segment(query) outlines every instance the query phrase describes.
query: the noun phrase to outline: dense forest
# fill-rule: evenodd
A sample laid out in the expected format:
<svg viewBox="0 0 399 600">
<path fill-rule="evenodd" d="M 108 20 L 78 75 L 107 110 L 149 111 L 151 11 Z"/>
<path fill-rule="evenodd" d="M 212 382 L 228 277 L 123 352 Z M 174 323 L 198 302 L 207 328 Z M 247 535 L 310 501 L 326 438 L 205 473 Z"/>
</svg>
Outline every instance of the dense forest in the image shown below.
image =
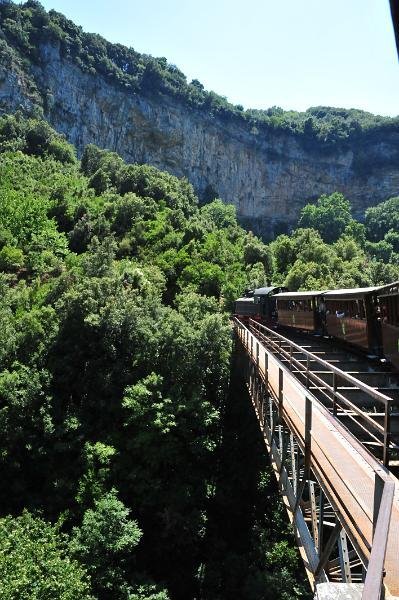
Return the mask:
<svg viewBox="0 0 399 600">
<path fill-rule="evenodd" d="M 292 536 L 282 511 L 245 392 L 233 397 L 229 390 L 232 332 L 227 315 L 239 290 L 265 281 L 271 250 L 237 225 L 233 208 L 216 201 L 200 208 L 189 183 L 147 166 L 126 165 L 117 155 L 88 146 L 80 163 L 71 147 L 44 122 L 15 116 L 0 119 L 0 398 L 2 487 L 0 493 L 0 596 L 5 599 L 82 598 L 149 599 L 226 598 L 234 592 L 235 598 L 305 598 L 306 590 Z"/>
<path fill-rule="evenodd" d="M 309 593 L 294 544 L 243 385 L 234 368 L 233 340 L 229 319 L 236 297 L 246 289 L 269 283 L 284 283 L 292 289 L 366 285 L 399 278 L 399 197 L 368 210 L 363 224 L 352 220 L 349 203 L 340 193 L 322 197 L 304 208 L 296 230 L 266 245 L 237 224 L 234 207 L 217 200 L 200 206 L 190 184 L 152 167 L 126 164 L 117 154 L 89 145 L 79 162 L 72 147 L 44 121 L 17 115 L 0 118 L 0 414 L 2 487 L 0 493 L 0 597 L 7 599 L 90 599 L 170 600 L 243 598 L 250 600 L 309 598 Z"/>
<path fill-rule="evenodd" d="M 30 68 L 42 60 L 41 48 L 51 43 L 59 45 L 63 56 L 77 65 L 83 71 L 100 76 L 133 93 L 152 94 L 166 94 L 186 104 L 194 110 L 201 110 L 225 120 L 234 120 L 246 124 L 250 130 L 259 134 L 275 131 L 290 131 L 310 149 L 314 146 L 318 150 L 334 151 L 337 147 L 346 148 L 350 140 L 362 140 L 366 147 L 373 138 L 380 139 L 382 134 L 398 129 L 399 119 L 377 116 L 360 110 L 325 107 L 313 107 L 304 112 L 288 111 L 275 107 L 264 110 L 245 109 L 240 105 L 234 105 L 213 91 L 207 91 L 198 80 L 189 81 L 177 66 L 169 63 L 165 57 L 157 58 L 143 54 L 119 44 L 112 44 L 97 34 L 86 33 L 63 15 L 52 10 L 47 13 L 37 0 L 29 0 L 19 5 L 6 0 L 0 3 L 0 64 L 7 68 L 12 65 L 15 72 L 19 72 L 29 91 L 31 99 L 39 108 L 52 100 L 46 96 L 46 90 L 38 90 Z"/>
</svg>

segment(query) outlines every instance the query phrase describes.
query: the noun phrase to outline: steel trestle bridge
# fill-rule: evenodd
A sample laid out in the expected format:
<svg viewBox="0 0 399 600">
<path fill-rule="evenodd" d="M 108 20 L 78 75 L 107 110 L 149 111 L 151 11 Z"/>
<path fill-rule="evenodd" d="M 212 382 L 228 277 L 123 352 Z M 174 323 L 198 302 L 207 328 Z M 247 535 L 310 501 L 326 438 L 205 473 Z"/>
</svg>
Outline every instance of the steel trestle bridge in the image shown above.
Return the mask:
<svg viewBox="0 0 399 600">
<path fill-rule="evenodd" d="M 338 377 L 355 379 L 325 362 L 323 371 L 331 374 L 330 384 L 308 368 L 313 355 L 269 328 L 250 319 L 248 325 L 234 318 L 234 324 L 240 351 L 240 358 L 248 389 L 287 511 L 293 528 L 310 583 L 318 599 L 346 598 L 356 600 L 376 600 L 380 598 L 399 597 L 399 482 L 389 469 L 391 400 L 371 387 L 357 381 L 362 391 L 384 406 L 382 423 L 368 422 L 368 416 L 341 395 L 337 385 Z M 348 414 L 362 433 L 370 431 L 374 444 L 381 447 L 381 458 L 374 456 L 364 441 L 364 435 L 358 439 L 339 418 L 339 413 Z M 324 401 L 319 400 L 321 389 Z"/>
</svg>

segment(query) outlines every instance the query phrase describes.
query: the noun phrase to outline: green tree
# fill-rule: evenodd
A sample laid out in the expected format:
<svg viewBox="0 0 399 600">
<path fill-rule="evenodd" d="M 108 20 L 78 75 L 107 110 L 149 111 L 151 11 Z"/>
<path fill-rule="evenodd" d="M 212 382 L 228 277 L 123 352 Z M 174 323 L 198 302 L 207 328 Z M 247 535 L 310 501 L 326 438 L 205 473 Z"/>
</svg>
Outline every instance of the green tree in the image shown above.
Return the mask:
<svg viewBox="0 0 399 600">
<path fill-rule="evenodd" d="M 277 237 L 271 244 L 271 248 L 275 265 L 275 270 L 281 274 L 285 274 L 289 268 L 295 261 L 296 257 L 295 250 L 295 245 L 292 239 L 287 235 L 284 234 Z"/>
<path fill-rule="evenodd" d="M 4 246 L 0 251 L 0 270 L 7 271 L 18 271 L 24 264 L 24 255 L 21 249 L 13 247 L 8 246 Z"/>
<path fill-rule="evenodd" d="M 93 443 L 86 442 L 84 448 L 84 455 L 85 471 L 78 485 L 78 490 L 77 499 L 79 503 L 85 507 L 92 505 L 95 500 L 99 500 L 104 494 L 106 490 L 106 484 L 110 476 L 111 466 L 111 462 L 116 452 L 115 448 L 100 442 Z"/>
<path fill-rule="evenodd" d="M 392 246 L 393 251 L 397 253 L 399 252 L 399 231 L 390 230 L 386 235 L 385 233 L 384 241 Z"/>
<path fill-rule="evenodd" d="M 328 196 L 323 194 L 318 200 L 316 205 L 312 204 L 308 204 L 302 209 L 299 221 L 298 226 L 304 228 L 312 228 L 318 230 L 324 241 L 330 243 L 336 241 L 350 223 L 352 218 L 351 215 L 350 202 L 341 194 L 336 192 Z"/>
<path fill-rule="evenodd" d="M 372 241 L 378 242 L 383 239 L 386 234 L 391 230 L 395 232 L 399 231 L 399 197 L 395 197 L 383 202 L 376 206 L 367 209 L 365 215 L 366 236 Z"/>
<path fill-rule="evenodd" d="M 131 555 L 140 540 L 142 533 L 135 521 L 129 518 L 130 511 L 117 497 L 114 490 L 96 501 L 93 509 L 89 509 L 84 513 L 82 526 L 73 529 L 70 547 L 72 554 L 78 558 L 81 563 L 85 565 L 91 578 L 94 593 L 98 599 L 111 597 L 117 599 L 128 598 L 132 588 L 129 573 Z"/>
<path fill-rule="evenodd" d="M 324 290 L 334 288 L 334 282 L 327 265 L 313 262 L 304 262 L 300 260 L 297 260 L 288 274 L 284 283 L 290 290 Z"/>
<path fill-rule="evenodd" d="M 0 587 L 0 596 L 5 600 L 50 600 L 56 598 L 60 600 L 94 600 L 91 591 L 90 580 L 84 567 L 76 560 L 72 558 L 68 548 L 66 536 L 61 533 L 59 525 L 54 526 L 40 518 L 24 511 L 20 517 L 14 517 L 8 516 L 0 519 L 0 570 L 1 574 Z"/>
<path fill-rule="evenodd" d="M 257 238 L 251 234 L 248 234 L 244 243 L 244 262 L 249 265 L 253 265 L 260 262 L 263 266 L 265 271 L 270 278 L 273 268 L 273 264 L 272 253 L 269 247 L 264 244 Z"/>
</svg>

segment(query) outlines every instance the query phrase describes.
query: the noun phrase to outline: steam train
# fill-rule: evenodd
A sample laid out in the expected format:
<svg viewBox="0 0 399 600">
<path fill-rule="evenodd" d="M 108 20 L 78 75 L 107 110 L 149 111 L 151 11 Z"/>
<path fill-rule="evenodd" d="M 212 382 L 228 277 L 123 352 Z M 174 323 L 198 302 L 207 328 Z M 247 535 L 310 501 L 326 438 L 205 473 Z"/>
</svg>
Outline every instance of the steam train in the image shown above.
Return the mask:
<svg viewBox="0 0 399 600">
<path fill-rule="evenodd" d="M 343 341 L 367 353 L 386 358 L 399 371 L 399 281 L 387 285 L 362 288 L 319 291 L 289 292 L 286 288 L 275 286 L 259 288 L 246 293 L 245 297 L 238 298 L 235 303 L 235 315 L 245 321 L 251 318 L 271 327 L 281 326 L 330 336 Z"/>
</svg>

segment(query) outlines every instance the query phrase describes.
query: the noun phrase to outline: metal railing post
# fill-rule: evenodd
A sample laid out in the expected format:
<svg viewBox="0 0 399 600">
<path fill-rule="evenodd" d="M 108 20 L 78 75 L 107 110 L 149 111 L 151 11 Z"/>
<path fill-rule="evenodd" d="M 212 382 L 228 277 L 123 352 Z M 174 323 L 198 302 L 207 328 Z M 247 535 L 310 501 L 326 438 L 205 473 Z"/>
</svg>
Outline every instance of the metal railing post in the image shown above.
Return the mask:
<svg viewBox="0 0 399 600">
<path fill-rule="evenodd" d="M 273 405 L 273 400 L 271 396 L 269 396 L 269 418 L 270 438 L 270 442 L 272 442 L 274 435 L 274 430 L 275 422 L 274 424 Z"/>
<path fill-rule="evenodd" d="M 295 510 L 298 508 L 302 495 L 304 491 L 307 480 L 309 479 L 311 462 L 311 439 L 312 417 L 312 401 L 307 396 L 305 399 L 305 421 L 304 444 L 304 469 L 303 478 L 300 484 L 296 500 L 295 506 Z"/>
<path fill-rule="evenodd" d="M 377 473 L 375 473 L 374 493 L 373 506 L 373 538 L 374 540 L 375 531 L 377 523 L 380 507 L 384 489 L 384 479 Z"/>
<path fill-rule="evenodd" d="M 337 414 L 336 396 L 337 386 L 337 379 L 336 374 L 337 373 L 333 372 L 333 415 L 336 416 Z"/>
<path fill-rule="evenodd" d="M 384 424 L 384 436 L 383 459 L 383 464 L 385 467 L 389 467 L 390 450 L 389 450 L 391 427 L 391 402 L 387 401 L 385 405 Z"/>
<path fill-rule="evenodd" d="M 366 576 L 362 596 L 362 600 L 379 600 L 382 596 L 382 584 L 384 573 L 384 565 L 388 539 L 389 526 L 390 524 L 395 487 L 394 481 L 387 479 L 383 480 L 377 472 L 375 474 L 375 488 L 376 492 L 375 496 L 374 515 L 374 520 L 376 517 L 376 524 L 373 523 L 375 533 L 374 534 L 370 557 Z M 382 494 L 380 494 L 381 490 L 381 482 L 376 483 L 378 479 L 382 479 Z"/>
<path fill-rule="evenodd" d="M 279 421 L 281 424 L 282 420 L 283 402 L 283 393 L 284 379 L 284 375 L 283 371 L 280 367 L 279 370 L 279 382 L 278 401 Z"/>
<path fill-rule="evenodd" d="M 259 415 L 261 426 L 263 432 L 264 422 L 264 388 L 262 380 L 260 382 L 260 392 L 259 411 Z"/>
</svg>

